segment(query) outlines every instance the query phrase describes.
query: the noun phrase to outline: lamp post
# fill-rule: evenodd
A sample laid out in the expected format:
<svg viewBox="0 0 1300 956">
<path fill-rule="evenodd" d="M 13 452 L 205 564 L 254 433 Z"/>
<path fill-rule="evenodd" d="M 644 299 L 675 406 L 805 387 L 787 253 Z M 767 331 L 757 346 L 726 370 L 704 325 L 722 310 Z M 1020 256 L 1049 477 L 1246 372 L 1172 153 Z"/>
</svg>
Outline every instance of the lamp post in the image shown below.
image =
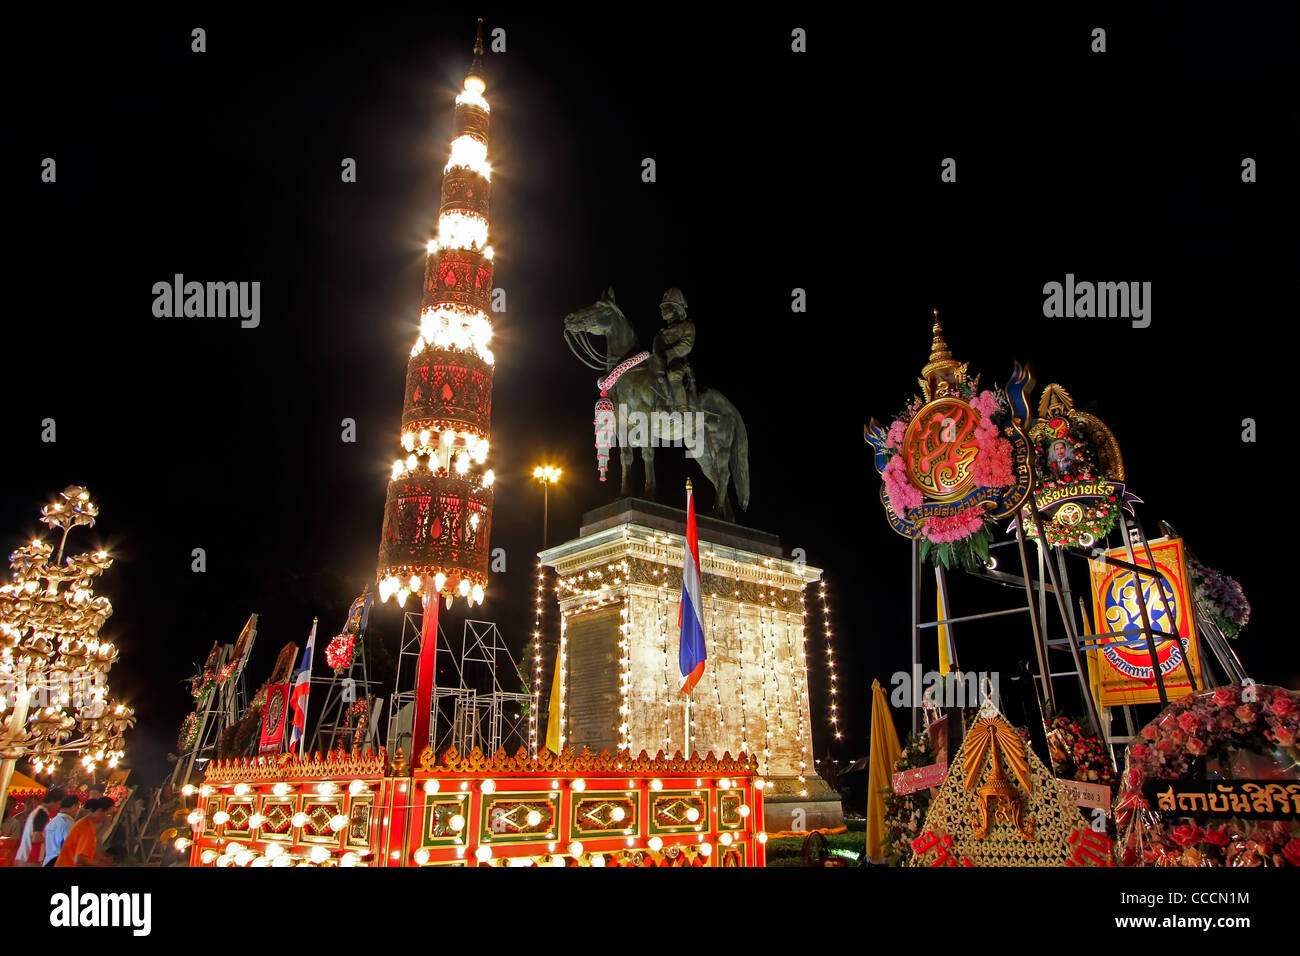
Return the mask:
<svg viewBox="0 0 1300 956">
<path fill-rule="evenodd" d="M 557 483 L 562 473 L 562 469 L 549 465 L 538 465 L 533 471 L 533 478 L 543 486 L 544 495 L 543 549 L 548 546 L 548 505 L 549 487 Z"/>
</svg>

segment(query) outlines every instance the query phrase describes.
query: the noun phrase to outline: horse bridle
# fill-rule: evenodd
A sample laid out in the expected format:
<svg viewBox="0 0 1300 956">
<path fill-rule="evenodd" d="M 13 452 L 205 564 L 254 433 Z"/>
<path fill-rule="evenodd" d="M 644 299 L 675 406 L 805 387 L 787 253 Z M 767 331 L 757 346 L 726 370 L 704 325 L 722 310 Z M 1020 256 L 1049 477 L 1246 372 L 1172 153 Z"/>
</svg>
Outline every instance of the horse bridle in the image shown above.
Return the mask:
<svg viewBox="0 0 1300 956">
<path fill-rule="evenodd" d="M 591 333 L 586 330 L 572 330 L 565 328 L 564 333 L 565 339 L 571 352 L 585 365 L 595 370 L 608 373 L 610 369 L 609 363 L 602 351 L 596 348 L 590 339 Z"/>
</svg>

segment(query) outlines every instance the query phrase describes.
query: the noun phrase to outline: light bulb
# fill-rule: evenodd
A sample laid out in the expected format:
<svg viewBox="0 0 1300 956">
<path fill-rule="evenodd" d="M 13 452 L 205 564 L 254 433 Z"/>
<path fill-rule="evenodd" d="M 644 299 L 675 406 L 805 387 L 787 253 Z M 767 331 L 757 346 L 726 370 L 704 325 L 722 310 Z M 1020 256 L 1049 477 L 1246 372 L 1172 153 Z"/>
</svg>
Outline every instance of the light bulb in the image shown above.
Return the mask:
<svg viewBox="0 0 1300 956">
<path fill-rule="evenodd" d="M 482 793 L 490 795 L 496 791 L 496 785 L 494 781 L 490 779 L 485 779 L 480 784 L 480 789 Z"/>
<path fill-rule="evenodd" d="M 440 788 L 440 784 L 438 780 L 434 779 L 427 779 L 423 784 L 423 789 L 426 794 L 434 794 L 438 792 Z"/>
<path fill-rule="evenodd" d="M 451 817 L 448 824 L 450 829 L 454 832 L 460 832 L 465 827 L 465 818 L 460 814 L 456 814 Z"/>
<path fill-rule="evenodd" d="M 657 836 L 653 836 L 646 842 L 649 849 L 655 852 L 659 852 L 662 848 L 663 842 L 661 838 Z"/>
<path fill-rule="evenodd" d="M 290 789 L 289 785 L 284 782 L 277 782 L 273 788 L 273 793 L 278 796 L 283 796 L 288 794 Z"/>
<path fill-rule="evenodd" d="M 492 851 L 491 847 L 484 845 L 480 845 L 475 851 L 475 857 L 480 862 L 486 862 L 492 858 Z"/>
<path fill-rule="evenodd" d="M 314 846 L 310 852 L 310 858 L 313 863 L 322 864 L 329 860 L 330 856 L 330 852 L 325 847 L 319 846 Z"/>
<path fill-rule="evenodd" d="M 586 787 L 585 780 L 581 778 L 573 779 L 571 786 L 574 791 L 581 792 L 585 791 Z"/>
<path fill-rule="evenodd" d="M 737 813 L 743 818 L 748 817 L 750 813 L 750 809 L 747 804 L 743 804 L 738 807 Z"/>
<path fill-rule="evenodd" d="M 622 807 L 614 807 L 611 812 L 611 819 L 615 822 L 621 822 L 625 819 L 626 813 Z"/>
<path fill-rule="evenodd" d="M 712 854 L 713 848 L 710 842 L 704 842 L 699 845 L 699 851 L 701 855 L 707 858 Z"/>
<path fill-rule="evenodd" d="M 766 844 L 768 841 L 768 837 L 766 832 L 759 832 L 756 837 L 757 841 L 761 844 Z"/>
<path fill-rule="evenodd" d="M 360 861 L 359 855 L 353 851 L 347 851 L 340 859 L 340 866 L 347 867 L 356 867 Z"/>
<path fill-rule="evenodd" d="M 360 795 L 368 790 L 367 784 L 363 781 L 359 779 L 351 782 L 349 786 L 349 793 L 354 796 Z"/>
<path fill-rule="evenodd" d="M 224 811 L 218 811 L 212 815 L 214 824 L 221 826 L 225 824 L 229 821 L 229 814 Z"/>
<path fill-rule="evenodd" d="M 526 819 L 527 824 L 530 828 L 534 828 L 540 825 L 542 818 L 540 813 L 536 810 L 532 810 L 528 812 Z"/>
<path fill-rule="evenodd" d="M 581 842 L 575 840 L 568 845 L 568 852 L 576 858 L 581 856 L 583 852 L 583 846 Z"/>
<path fill-rule="evenodd" d="M 347 825 L 348 820 L 347 817 L 341 814 L 336 814 L 330 818 L 329 825 L 334 832 L 338 832 L 344 829 Z"/>
<path fill-rule="evenodd" d="M 693 823 L 698 821 L 700 817 L 700 813 L 698 809 L 694 807 L 689 807 L 686 812 L 686 816 L 687 820 Z"/>
<path fill-rule="evenodd" d="M 294 827 L 300 828 L 306 825 L 308 821 L 308 817 L 306 813 L 300 811 L 292 815 L 291 822 Z"/>
<path fill-rule="evenodd" d="M 413 856 L 414 860 L 418 865 L 422 866 L 428 863 L 430 856 L 429 850 L 422 848 L 417 850 L 416 850 Z"/>
</svg>

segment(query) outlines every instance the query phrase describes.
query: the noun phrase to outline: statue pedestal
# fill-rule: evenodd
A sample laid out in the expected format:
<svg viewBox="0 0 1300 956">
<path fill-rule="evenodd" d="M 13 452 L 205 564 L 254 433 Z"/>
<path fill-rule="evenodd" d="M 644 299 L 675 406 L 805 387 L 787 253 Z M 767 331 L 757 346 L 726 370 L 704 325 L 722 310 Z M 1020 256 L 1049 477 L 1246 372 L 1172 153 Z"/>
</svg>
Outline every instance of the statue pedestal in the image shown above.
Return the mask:
<svg viewBox="0 0 1300 956">
<path fill-rule="evenodd" d="M 557 571 L 562 622 L 561 745 L 576 748 L 674 753 L 754 754 L 771 786 L 765 793 L 765 830 L 774 831 L 842 825 L 839 797 L 815 774 L 805 657 L 803 589 L 820 578 L 821 570 L 784 558 L 777 536 L 697 515 L 707 658 L 705 672 L 689 699 L 689 734 L 687 697 L 680 693 L 678 613 L 686 518 L 685 511 L 641 499 L 623 499 L 585 514 L 579 536 L 539 554 L 540 561 Z"/>
</svg>

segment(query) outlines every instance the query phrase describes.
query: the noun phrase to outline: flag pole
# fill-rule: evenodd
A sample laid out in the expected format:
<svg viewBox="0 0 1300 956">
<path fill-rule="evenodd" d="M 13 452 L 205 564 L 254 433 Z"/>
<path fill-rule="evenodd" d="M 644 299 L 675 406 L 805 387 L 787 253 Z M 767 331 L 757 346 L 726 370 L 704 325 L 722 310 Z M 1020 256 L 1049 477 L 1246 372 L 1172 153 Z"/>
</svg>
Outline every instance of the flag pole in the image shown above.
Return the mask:
<svg viewBox="0 0 1300 956">
<path fill-rule="evenodd" d="M 308 708 L 310 704 L 310 691 L 311 675 L 309 669 L 307 677 L 308 692 L 305 697 L 302 710 L 303 714 L 303 729 L 298 744 L 299 756 L 301 760 L 304 755 L 307 733 L 307 720 Z M 318 623 L 318 618 L 314 616 L 312 634 L 315 635 Z M 314 639 L 311 643 L 312 656 L 311 665 L 314 665 Z"/>
<path fill-rule="evenodd" d="M 691 703 L 691 694 L 687 692 L 684 710 L 685 716 L 684 739 L 684 756 L 688 761 L 691 757 L 690 732 L 691 723 L 690 719 Z M 685 484 L 688 501 L 688 514 L 691 507 L 692 487 L 692 480 L 688 477 Z M 688 541 L 684 535 L 683 544 L 683 568 L 685 567 L 687 554 L 690 546 Z M 685 589 L 685 580 L 681 586 Z"/>
</svg>

